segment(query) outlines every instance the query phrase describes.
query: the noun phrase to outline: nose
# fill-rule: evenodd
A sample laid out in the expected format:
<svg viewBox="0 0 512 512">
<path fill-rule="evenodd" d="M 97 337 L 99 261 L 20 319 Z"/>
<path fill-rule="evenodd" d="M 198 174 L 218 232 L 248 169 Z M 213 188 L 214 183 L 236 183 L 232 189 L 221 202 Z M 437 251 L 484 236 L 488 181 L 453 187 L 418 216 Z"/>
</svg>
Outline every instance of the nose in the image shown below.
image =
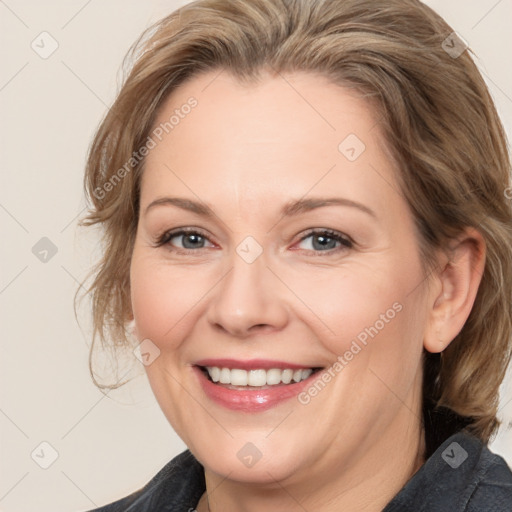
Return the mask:
<svg viewBox="0 0 512 512">
<path fill-rule="evenodd" d="M 257 333 L 268 333 L 283 329 L 288 321 L 288 310 L 283 293 L 283 285 L 267 266 L 266 261 L 262 253 L 252 264 L 247 262 L 234 251 L 231 268 L 215 288 L 215 293 L 211 300 L 207 316 L 209 323 L 218 329 L 238 338 L 246 338 Z"/>
</svg>

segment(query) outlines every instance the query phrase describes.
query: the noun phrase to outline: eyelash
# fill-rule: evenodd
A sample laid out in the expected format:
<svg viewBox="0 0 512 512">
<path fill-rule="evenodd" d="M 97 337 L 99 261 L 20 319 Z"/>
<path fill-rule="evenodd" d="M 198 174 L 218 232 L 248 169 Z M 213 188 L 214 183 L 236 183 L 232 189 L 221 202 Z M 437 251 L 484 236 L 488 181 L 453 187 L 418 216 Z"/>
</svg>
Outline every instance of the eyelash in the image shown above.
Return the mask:
<svg viewBox="0 0 512 512">
<path fill-rule="evenodd" d="M 337 241 L 342 245 L 337 247 L 339 248 L 330 249 L 323 251 L 305 250 L 319 256 L 324 255 L 333 255 L 342 250 L 352 249 L 354 247 L 354 243 L 350 237 L 341 233 L 327 229 L 312 229 L 307 231 L 305 235 L 298 241 L 301 242 L 313 235 L 322 235 L 328 238 Z M 198 235 L 208 241 L 208 237 L 199 229 L 195 228 L 182 228 L 177 230 L 164 232 L 156 241 L 156 247 L 167 245 L 172 248 L 171 250 L 179 254 L 188 255 L 193 253 L 197 253 L 199 249 L 204 249 L 204 247 L 197 249 L 190 249 L 176 248 L 171 246 L 170 240 L 176 237 L 184 235 Z"/>
<path fill-rule="evenodd" d="M 304 235 L 298 242 L 301 242 L 308 238 L 312 236 L 316 236 L 321 235 L 327 238 L 334 240 L 340 244 L 337 248 L 325 250 L 326 251 L 312 250 L 306 250 L 312 252 L 315 256 L 328 255 L 335 255 L 341 251 L 345 251 L 354 247 L 354 243 L 352 239 L 346 235 L 339 232 L 328 229 L 312 229 L 307 231 Z"/>
</svg>

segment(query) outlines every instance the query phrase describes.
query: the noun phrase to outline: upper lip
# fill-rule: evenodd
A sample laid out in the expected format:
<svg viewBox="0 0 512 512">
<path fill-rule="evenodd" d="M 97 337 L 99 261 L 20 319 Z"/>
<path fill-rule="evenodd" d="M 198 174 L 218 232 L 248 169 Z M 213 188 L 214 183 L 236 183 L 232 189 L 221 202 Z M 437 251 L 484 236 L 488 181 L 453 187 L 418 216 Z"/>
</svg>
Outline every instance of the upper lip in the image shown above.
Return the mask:
<svg viewBox="0 0 512 512">
<path fill-rule="evenodd" d="M 203 359 L 195 363 L 196 366 L 207 367 L 214 367 L 234 369 L 254 370 L 255 369 L 297 369 L 320 368 L 320 365 L 302 364 L 276 360 L 260 359 L 241 360 L 225 358 L 218 359 L 210 358 L 208 359 Z"/>
</svg>

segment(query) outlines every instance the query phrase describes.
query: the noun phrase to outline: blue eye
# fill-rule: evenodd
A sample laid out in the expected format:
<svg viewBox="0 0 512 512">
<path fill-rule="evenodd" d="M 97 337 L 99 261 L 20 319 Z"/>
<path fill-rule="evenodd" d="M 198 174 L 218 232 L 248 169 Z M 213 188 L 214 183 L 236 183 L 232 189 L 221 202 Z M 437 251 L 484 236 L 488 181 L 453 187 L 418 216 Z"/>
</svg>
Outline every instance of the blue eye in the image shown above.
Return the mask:
<svg viewBox="0 0 512 512">
<path fill-rule="evenodd" d="M 342 248 L 348 249 L 353 247 L 353 243 L 351 239 L 346 236 L 334 231 L 328 230 L 312 230 L 299 241 L 302 242 L 311 238 L 311 242 L 306 250 L 311 250 L 315 252 L 328 252 L 335 251 Z"/>
<path fill-rule="evenodd" d="M 164 233 L 157 241 L 157 246 L 169 245 L 178 249 L 183 249 L 186 251 L 205 248 L 205 243 L 208 239 L 199 232 L 199 231 L 191 229 L 180 229 L 182 230 L 173 231 Z M 180 246 L 170 242 L 174 239 L 182 239 L 182 245 Z"/>
<path fill-rule="evenodd" d="M 198 250 L 214 246 L 202 232 L 193 228 L 182 228 L 175 231 L 169 231 L 162 234 L 158 239 L 156 243 L 157 247 L 164 246 L 168 246 L 170 250 L 180 253 L 189 254 Z M 310 240 L 308 247 L 302 249 L 321 255 L 321 253 L 337 253 L 341 250 L 346 250 L 352 248 L 354 244 L 349 237 L 338 232 L 330 230 L 325 230 L 313 229 L 300 239 L 299 244 L 307 240 Z M 181 239 L 181 244 L 172 241 Z"/>
</svg>

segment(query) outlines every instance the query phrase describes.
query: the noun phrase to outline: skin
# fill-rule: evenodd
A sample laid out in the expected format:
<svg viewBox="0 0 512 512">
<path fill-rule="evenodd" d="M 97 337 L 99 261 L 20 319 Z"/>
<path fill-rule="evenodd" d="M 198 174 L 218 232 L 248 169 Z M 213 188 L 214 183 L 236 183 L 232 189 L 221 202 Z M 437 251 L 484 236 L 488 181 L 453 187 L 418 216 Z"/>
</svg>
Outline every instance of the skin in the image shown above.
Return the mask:
<svg viewBox="0 0 512 512">
<path fill-rule="evenodd" d="M 136 338 L 152 340 L 161 353 L 146 369 L 153 392 L 169 422 L 205 468 L 207 490 L 196 509 L 246 512 L 266 510 L 380 511 L 423 464 L 424 436 L 421 427 L 421 350 L 442 351 L 461 329 L 473 305 L 485 258 L 485 246 L 478 232 L 470 229 L 451 243 L 451 258 L 440 252 L 438 269 L 426 280 L 422 270 L 417 237 L 411 212 L 398 190 L 395 165 L 389 159 L 373 107 L 355 93 L 310 73 L 297 73 L 274 77 L 263 73 L 260 83 L 244 86 L 226 72 L 197 75 L 174 91 L 161 108 L 154 126 L 166 121 L 192 95 L 199 103 L 147 156 L 141 187 L 140 214 L 130 273 L 132 305 Z M 327 368 L 349 349 L 356 336 L 377 321 L 396 302 L 403 307 L 307 406 L 293 398 L 263 413 L 233 412 L 208 400 L 191 368 L 201 358 L 274 359 Z M 284 218 L 279 211 L 286 202 L 305 197 L 343 197 L 372 209 L 374 216 L 350 206 L 327 206 Z M 150 203 L 167 195 L 207 203 L 216 215 L 208 219 L 173 205 L 159 205 L 146 210 Z M 155 243 L 162 233 L 185 226 L 200 229 L 205 237 L 188 254 L 180 253 L 191 237 L 177 236 L 161 247 Z M 320 235 L 304 238 L 310 228 L 335 230 L 354 240 L 353 248 L 331 241 L 324 250 L 317 242 Z M 261 255 L 250 265 L 236 253 L 236 247 L 249 235 L 264 249 Z M 355 134 L 367 147 L 352 163 L 337 148 L 349 134 Z M 261 451 L 262 458 L 249 469 L 238 459 L 237 452 L 249 441 Z"/>
</svg>

